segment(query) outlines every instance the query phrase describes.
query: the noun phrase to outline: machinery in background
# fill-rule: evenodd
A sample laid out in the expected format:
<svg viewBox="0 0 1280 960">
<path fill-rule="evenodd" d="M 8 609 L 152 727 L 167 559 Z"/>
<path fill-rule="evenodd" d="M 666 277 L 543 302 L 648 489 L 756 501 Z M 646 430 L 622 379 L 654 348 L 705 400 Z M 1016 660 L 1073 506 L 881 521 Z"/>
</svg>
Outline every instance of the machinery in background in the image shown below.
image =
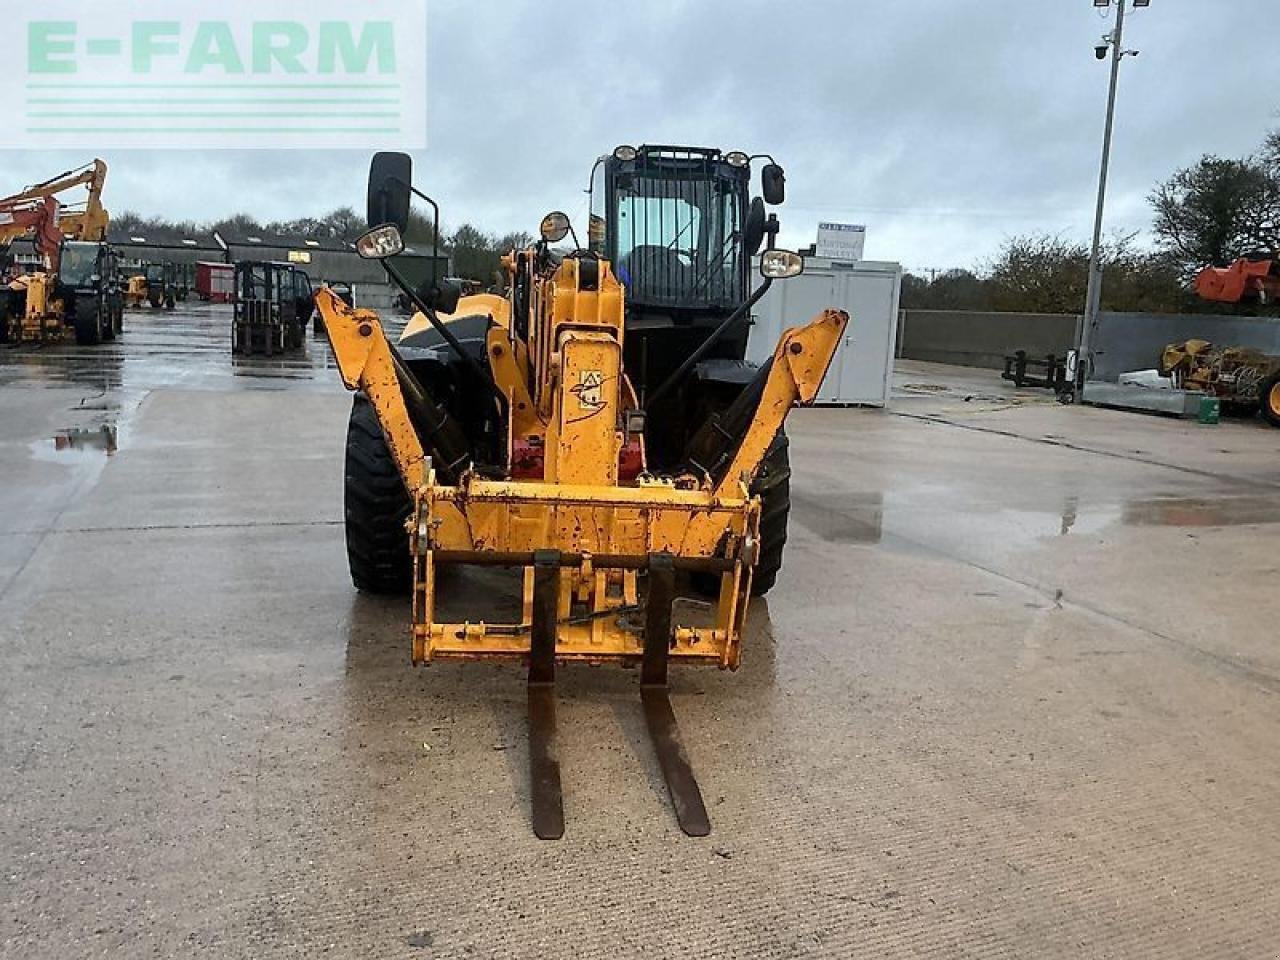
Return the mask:
<svg viewBox="0 0 1280 960">
<path fill-rule="evenodd" d="M 0 200 L 0 259 L 7 259 L 7 247 L 19 237 L 31 237 L 42 260 L 42 269 L 31 273 L 18 272 L 12 263 L 0 263 L 4 284 L 0 299 L 3 339 L 15 342 L 56 342 L 72 329 L 78 344 L 89 345 L 112 339 L 123 330 L 123 295 L 119 285 L 119 270 L 115 251 L 105 241 L 110 217 L 100 201 L 108 167 L 99 159 L 84 167 L 65 173 Z M 79 187 L 86 187 L 87 197 L 78 203 L 62 204 L 58 195 Z"/>
<path fill-rule="evenodd" d="M 1019 389 L 1026 387 L 1052 390 L 1060 395 L 1071 389 L 1071 382 L 1068 373 L 1068 357 L 1051 354 L 1041 357 L 1032 356 L 1020 349 L 1013 354 L 1005 356 L 1002 379 L 1013 382 Z"/>
<path fill-rule="evenodd" d="M 186 265 L 163 261 L 143 262 L 140 272 L 129 275 L 125 297 L 126 307 L 138 307 L 147 302 L 153 309 L 175 309 L 176 303 L 187 298 L 190 285 Z"/>
<path fill-rule="evenodd" d="M 233 353 L 241 355 L 263 354 L 270 356 L 298 349 L 303 345 L 304 335 L 316 308 L 316 300 L 308 274 L 287 262 L 241 261 L 235 265 L 232 343 Z"/>
<path fill-rule="evenodd" d="M 1170 378 L 1174 388 L 1197 391 L 1218 398 L 1224 411 L 1231 414 L 1250 416 L 1260 412 L 1271 425 L 1280 427 L 1280 358 L 1251 348 L 1216 348 L 1209 341 L 1194 339 L 1166 346 L 1163 351 L 1158 372 L 1162 376 Z"/>
<path fill-rule="evenodd" d="M 1265 305 L 1273 303 L 1280 295 L 1280 261 L 1272 259 L 1254 260 L 1242 258 L 1227 267 L 1205 267 L 1196 277 L 1193 284 L 1196 294 L 1206 301 L 1224 303 L 1254 303 Z"/>
<path fill-rule="evenodd" d="M 748 600 L 774 586 L 786 540 L 790 473 L 783 422 L 795 403 L 813 403 L 849 321 L 846 312 L 825 309 L 805 326 L 785 330 L 767 362 L 758 368 L 744 362 L 751 311 L 774 282 L 802 272 L 802 257 L 773 247 L 780 224 L 764 207 L 783 202 L 783 170 L 770 159 L 761 174 L 763 198 L 750 199 L 752 157 L 710 149 L 625 146 L 600 159 L 593 170 L 589 246 L 581 247 L 565 213 L 547 214 L 537 244 L 505 255 L 506 295 L 462 295 L 461 284 L 443 277 L 406 278 L 402 254 L 412 193 L 439 210 L 413 183 L 409 156 L 379 153 L 370 170 L 368 221 L 374 228 L 356 243 L 361 256 L 382 261 L 389 277 L 418 310 L 394 346 L 374 311 L 350 308 L 329 288 L 316 297 L 344 384 L 358 392 L 349 423 L 346 469 L 346 537 L 352 581 L 362 590 L 412 594 L 412 660 L 526 660 L 532 820 L 537 837 L 559 838 L 565 830 L 556 735 L 554 680 L 558 662 L 638 665 L 644 716 L 682 830 L 701 837 L 711 829 L 666 690 L 671 662 L 738 668 Z M 439 572 L 455 565 L 509 570 L 508 606 L 492 588 L 472 605 Z M 710 600 L 677 599 L 677 573 Z M 769 240 L 759 264 L 763 282 L 752 291 L 751 263 Z"/>
</svg>

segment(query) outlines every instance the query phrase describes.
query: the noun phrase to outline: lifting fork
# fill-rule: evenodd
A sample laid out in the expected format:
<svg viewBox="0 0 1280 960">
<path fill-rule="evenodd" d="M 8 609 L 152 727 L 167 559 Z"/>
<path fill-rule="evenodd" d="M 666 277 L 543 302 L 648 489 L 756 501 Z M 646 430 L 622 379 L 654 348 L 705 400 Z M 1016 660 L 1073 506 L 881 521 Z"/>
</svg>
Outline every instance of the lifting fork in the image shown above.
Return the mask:
<svg viewBox="0 0 1280 960">
<path fill-rule="evenodd" d="M 688 836 L 701 837 L 710 834 L 710 825 L 702 796 L 688 759 L 669 697 L 667 679 L 672 630 L 672 609 L 675 597 L 675 566 L 671 554 L 658 553 L 648 556 L 649 580 L 641 671 L 641 699 L 647 725 L 680 827 Z M 560 577 L 560 554 L 555 551 L 538 551 L 534 558 L 534 584 L 528 688 L 531 814 L 534 833 L 541 839 L 560 839 L 564 832 L 563 800 L 556 738 L 555 701 L 555 636 Z"/>
</svg>

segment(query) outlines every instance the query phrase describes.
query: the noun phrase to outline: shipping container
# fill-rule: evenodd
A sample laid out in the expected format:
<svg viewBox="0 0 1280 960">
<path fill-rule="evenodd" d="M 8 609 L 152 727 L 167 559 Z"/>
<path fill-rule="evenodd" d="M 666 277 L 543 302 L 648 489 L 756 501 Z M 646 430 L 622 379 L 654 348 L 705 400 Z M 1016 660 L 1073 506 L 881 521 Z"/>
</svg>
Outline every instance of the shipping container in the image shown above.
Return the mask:
<svg viewBox="0 0 1280 960">
<path fill-rule="evenodd" d="M 196 280 L 196 292 L 200 299 L 217 303 L 227 303 L 232 301 L 234 290 L 234 268 L 233 264 L 201 261 L 197 263 Z"/>
</svg>

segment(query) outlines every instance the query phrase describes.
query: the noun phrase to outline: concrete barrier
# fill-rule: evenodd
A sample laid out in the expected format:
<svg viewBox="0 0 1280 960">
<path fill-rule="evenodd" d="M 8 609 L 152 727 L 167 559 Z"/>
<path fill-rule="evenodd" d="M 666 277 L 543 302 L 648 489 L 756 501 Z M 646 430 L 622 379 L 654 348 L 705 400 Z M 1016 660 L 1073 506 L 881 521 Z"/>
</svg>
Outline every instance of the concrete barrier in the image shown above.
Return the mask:
<svg viewBox="0 0 1280 960">
<path fill-rule="evenodd" d="M 1165 345 L 1192 339 L 1205 339 L 1220 347 L 1251 347 L 1270 354 L 1280 355 L 1280 318 L 1232 316 L 1205 314 L 1166 314 L 1101 312 L 1092 341 L 1094 364 L 1090 379 L 1116 381 L 1121 373 L 1157 367 Z"/>
<path fill-rule="evenodd" d="M 1073 315 L 1004 312 L 905 310 L 899 356 L 908 359 L 1002 370 L 1005 356 L 1022 349 L 1032 356 L 1061 355 L 1075 345 L 1079 319 Z"/>
</svg>

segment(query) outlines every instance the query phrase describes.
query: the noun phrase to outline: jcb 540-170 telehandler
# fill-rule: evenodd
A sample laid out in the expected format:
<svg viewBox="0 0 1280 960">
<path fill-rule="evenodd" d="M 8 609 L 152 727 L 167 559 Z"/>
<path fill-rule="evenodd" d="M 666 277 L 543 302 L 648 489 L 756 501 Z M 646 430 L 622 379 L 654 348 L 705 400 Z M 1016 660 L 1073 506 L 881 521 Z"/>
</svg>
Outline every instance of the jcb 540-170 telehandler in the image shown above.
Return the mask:
<svg viewBox="0 0 1280 960">
<path fill-rule="evenodd" d="M 436 206 L 412 185 L 411 160 L 403 154 L 378 154 L 370 170 L 368 232 L 356 245 L 362 257 L 378 259 L 419 311 L 393 346 L 374 312 L 351 308 L 326 288 L 316 298 L 345 385 L 358 391 L 347 438 L 346 529 L 351 574 L 361 590 L 413 592 L 412 660 L 502 658 L 528 662 L 532 821 L 537 836 L 556 839 L 564 833 L 552 682 L 558 662 L 637 664 L 644 712 L 681 828 L 700 837 L 711 829 L 667 696 L 667 667 L 673 660 L 737 668 L 748 599 L 774 585 L 786 536 L 789 468 L 783 422 L 793 404 L 813 401 L 849 319 L 833 309 L 784 334 L 770 361 L 757 369 L 743 362 L 751 309 L 775 281 L 803 271 L 798 254 L 773 248 L 779 221 L 764 206 L 783 202 L 784 171 L 771 160 L 762 169 L 763 198 L 750 199 L 752 157 L 716 149 L 622 146 L 596 163 L 592 178 L 589 243 L 581 248 L 567 216 L 554 212 L 542 220 L 539 243 L 507 255 L 508 292 L 461 297 L 458 283 L 436 276 L 412 278 L 404 240 L 412 194 Z M 448 610 L 467 583 L 438 576 L 450 566 L 506 567 L 518 576 L 513 615 L 503 622 L 494 609 L 451 620 Z M 715 598 L 712 603 L 676 603 L 678 571 Z M 751 264 L 758 252 L 763 282 L 753 284 Z"/>
</svg>

